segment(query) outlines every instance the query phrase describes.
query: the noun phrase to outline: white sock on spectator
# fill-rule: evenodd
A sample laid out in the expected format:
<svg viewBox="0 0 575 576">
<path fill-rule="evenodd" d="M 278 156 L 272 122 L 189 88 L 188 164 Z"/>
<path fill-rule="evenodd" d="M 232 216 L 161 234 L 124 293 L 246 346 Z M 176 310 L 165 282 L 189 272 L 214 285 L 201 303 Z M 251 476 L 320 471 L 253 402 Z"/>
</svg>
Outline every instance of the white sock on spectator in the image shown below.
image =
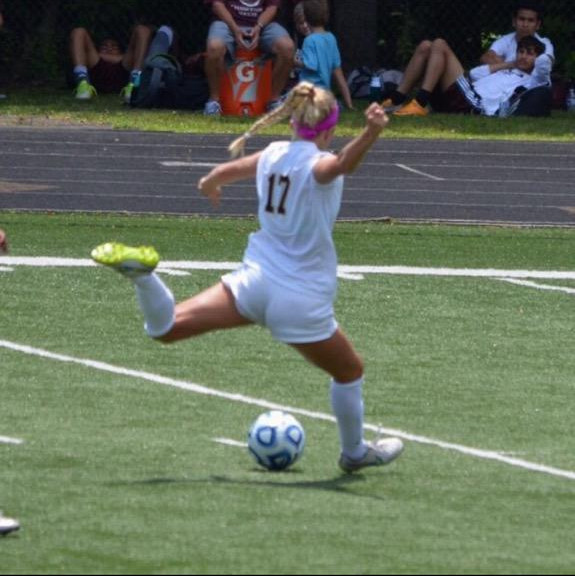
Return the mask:
<svg viewBox="0 0 575 576">
<path fill-rule="evenodd" d="M 79 65 L 74 67 L 73 73 L 76 80 L 78 82 L 81 80 L 88 79 L 88 70 L 86 66 Z"/>
</svg>

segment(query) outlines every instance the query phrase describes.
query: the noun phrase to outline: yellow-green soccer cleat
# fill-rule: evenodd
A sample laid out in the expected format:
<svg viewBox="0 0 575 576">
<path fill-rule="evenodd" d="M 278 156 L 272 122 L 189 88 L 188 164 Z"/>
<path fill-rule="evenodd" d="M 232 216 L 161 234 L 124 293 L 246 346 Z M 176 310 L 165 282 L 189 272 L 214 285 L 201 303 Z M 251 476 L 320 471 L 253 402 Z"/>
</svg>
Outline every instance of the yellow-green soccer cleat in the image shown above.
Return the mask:
<svg viewBox="0 0 575 576">
<path fill-rule="evenodd" d="M 125 85 L 120 94 L 120 95 L 124 104 L 128 105 L 130 104 L 132 99 L 132 95 L 135 89 L 135 86 L 133 82 L 129 82 L 126 86 Z"/>
<path fill-rule="evenodd" d="M 75 89 L 74 93 L 76 99 L 81 100 L 89 100 L 96 96 L 97 96 L 97 92 L 93 85 L 91 85 L 86 79 L 82 79 L 78 84 Z"/>
<path fill-rule="evenodd" d="M 94 261 L 100 264 L 114 269 L 127 277 L 132 278 L 153 272 L 160 260 L 159 253 L 152 247 L 145 246 L 137 247 L 132 247 L 117 243 L 106 243 L 97 247 L 91 252 L 91 256 Z"/>
</svg>

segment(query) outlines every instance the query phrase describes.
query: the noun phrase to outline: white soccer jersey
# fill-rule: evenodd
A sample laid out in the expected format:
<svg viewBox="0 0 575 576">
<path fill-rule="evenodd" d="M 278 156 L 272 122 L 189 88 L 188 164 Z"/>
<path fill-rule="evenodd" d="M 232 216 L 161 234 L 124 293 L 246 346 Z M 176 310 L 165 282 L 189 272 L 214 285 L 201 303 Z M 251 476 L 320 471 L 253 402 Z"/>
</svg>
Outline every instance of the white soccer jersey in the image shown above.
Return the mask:
<svg viewBox="0 0 575 576">
<path fill-rule="evenodd" d="M 494 73 L 490 73 L 489 65 L 483 65 L 470 70 L 470 76 L 475 93 L 481 97 L 479 104 L 485 115 L 496 115 L 502 104 L 508 101 L 513 95 L 517 88 L 531 89 L 540 86 L 550 86 L 552 62 L 546 53 L 537 57 L 534 69 L 530 74 L 517 69 L 503 70 Z"/>
<path fill-rule="evenodd" d="M 274 142 L 264 150 L 260 158 L 257 171 L 258 214 L 261 229 L 250 236 L 244 259 L 247 265 L 261 269 L 265 275 L 278 285 L 303 294 L 335 296 L 337 281 L 337 258 L 332 236 L 333 227 L 340 208 L 343 186 L 343 176 L 326 185 L 316 183 L 312 170 L 318 160 L 329 153 L 320 151 L 315 143 L 307 141 Z"/>
<path fill-rule="evenodd" d="M 514 32 L 503 36 L 498 39 L 491 45 L 490 50 L 494 51 L 498 56 L 503 57 L 505 62 L 511 62 L 516 60 L 517 56 L 517 42 L 516 33 Z M 545 54 L 549 55 L 554 60 L 554 47 L 550 40 L 535 34 L 533 35 L 545 45 Z"/>
</svg>

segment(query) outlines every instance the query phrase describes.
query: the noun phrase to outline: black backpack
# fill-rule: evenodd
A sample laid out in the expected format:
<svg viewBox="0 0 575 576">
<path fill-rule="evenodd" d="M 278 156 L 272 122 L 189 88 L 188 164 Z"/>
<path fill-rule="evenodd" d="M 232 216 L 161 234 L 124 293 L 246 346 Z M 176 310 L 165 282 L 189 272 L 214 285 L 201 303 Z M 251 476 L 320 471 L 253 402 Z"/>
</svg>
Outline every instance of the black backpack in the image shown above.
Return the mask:
<svg viewBox="0 0 575 576">
<path fill-rule="evenodd" d="M 530 89 L 518 88 L 509 100 L 499 110 L 498 115 L 503 117 L 514 116 L 547 117 L 551 115 L 553 96 L 551 86 L 540 86 Z"/>
<path fill-rule="evenodd" d="M 209 90 L 206 78 L 202 77 L 184 77 L 181 66 L 175 57 L 169 54 L 159 54 L 151 56 L 147 61 L 140 77 L 140 85 L 133 91 L 130 104 L 136 108 L 161 108 L 199 110 L 203 108 L 209 97 Z"/>
</svg>

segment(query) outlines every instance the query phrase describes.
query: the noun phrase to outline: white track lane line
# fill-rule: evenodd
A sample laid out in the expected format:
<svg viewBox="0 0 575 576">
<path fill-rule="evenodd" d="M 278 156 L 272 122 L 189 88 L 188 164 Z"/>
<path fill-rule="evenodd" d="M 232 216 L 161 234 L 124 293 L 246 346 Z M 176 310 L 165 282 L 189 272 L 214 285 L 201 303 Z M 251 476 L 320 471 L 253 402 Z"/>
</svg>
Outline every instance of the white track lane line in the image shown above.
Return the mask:
<svg viewBox="0 0 575 576">
<path fill-rule="evenodd" d="M 436 181 L 443 181 L 446 179 L 444 178 L 435 176 L 410 167 L 406 165 L 402 164 L 396 164 L 396 166 L 404 170 L 415 174 L 420 175 L 433 180 Z"/>
<path fill-rule="evenodd" d="M 41 349 L 6 341 L 0 340 L 0 347 L 28 355 L 55 361 L 74 364 L 97 370 L 122 376 L 134 378 L 168 386 L 194 393 L 259 407 L 269 410 L 276 409 L 307 417 L 312 419 L 335 423 L 333 415 L 275 403 L 266 400 L 209 388 L 198 384 L 174 379 L 146 372 L 129 369 L 93 360 L 73 357 L 54 353 Z M 387 428 L 366 423 L 363 428 L 372 431 L 399 437 L 405 440 L 453 451 L 477 458 L 499 462 L 522 469 L 571 480 L 575 480 L 575 472 L 561 469 L 507 456 L 501 453 L 456 444 L 414 434 L 400 430 Z"/>
</svg>

